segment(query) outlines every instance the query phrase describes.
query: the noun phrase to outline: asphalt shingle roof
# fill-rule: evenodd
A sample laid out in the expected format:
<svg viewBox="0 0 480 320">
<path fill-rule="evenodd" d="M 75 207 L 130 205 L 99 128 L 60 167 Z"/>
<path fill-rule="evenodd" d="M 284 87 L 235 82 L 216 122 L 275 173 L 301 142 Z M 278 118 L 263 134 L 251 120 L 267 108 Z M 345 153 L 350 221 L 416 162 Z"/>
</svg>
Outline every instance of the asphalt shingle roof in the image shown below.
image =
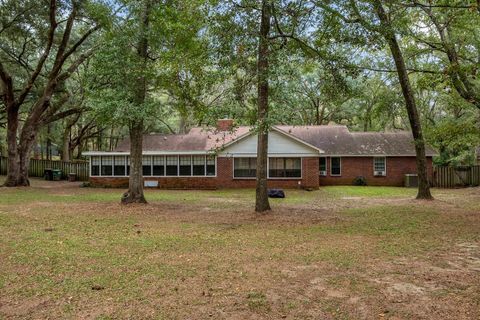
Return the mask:
<svg viewBox="0 0 480 320">
<path fill-rule="evenodd" d="M 312 126 L 293 126 L 279 125 L 274 127 L 324 151 L 326 155 L 351 156 L 381 155 L 390 156 L 415 156 L 415 150 L 411 133 L 406 131 L 400 132 L 350 132 L 346 126 L 336 125 Z M 177 134 L 173 135 L 155 134 L 144 136 L 143 151 L 209 151 L 217 149 L 250 133 L 251 127 L 240 126 L 231 131 L 220 131 L 213 129 L 193 128 L 186 134 Z M 120 143 L 115 151 L 122 152 L 129 152 L 131 142 L 127 139 Z M 433 156 L 437 154 L 431 147 L 426 146 L 426 156 Z"/>
</svg>

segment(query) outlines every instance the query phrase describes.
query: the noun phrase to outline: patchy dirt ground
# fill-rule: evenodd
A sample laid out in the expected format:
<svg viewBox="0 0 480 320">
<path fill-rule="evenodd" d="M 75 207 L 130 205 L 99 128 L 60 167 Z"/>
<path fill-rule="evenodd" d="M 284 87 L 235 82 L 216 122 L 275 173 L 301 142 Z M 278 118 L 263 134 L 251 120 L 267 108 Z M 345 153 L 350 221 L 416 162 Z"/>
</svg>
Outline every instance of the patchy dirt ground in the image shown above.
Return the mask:
<svg viewBox="0 0 480 320">
<path fill-rule="evenodd" d="M 480 189 L 434 190 L 435 201 L 415 201 L 412 189 L 364 187 L 330 187 L 311 192 L 287 189 L 287 199 L 272 200 L 273 212 L 260 216 L 253 213 L 254 190 L 184 191 L 147 191 L 148 205 L 124 206 L 118 204 L 122 190 L 80 188 L 76 183 L 34 181 L 33 187 L 26 189 L 0 189 L 0 319 L 44 319 L 48 318 L 103 319 L 131 318 L 138 319 L 480 319 Z"/>
</svg>

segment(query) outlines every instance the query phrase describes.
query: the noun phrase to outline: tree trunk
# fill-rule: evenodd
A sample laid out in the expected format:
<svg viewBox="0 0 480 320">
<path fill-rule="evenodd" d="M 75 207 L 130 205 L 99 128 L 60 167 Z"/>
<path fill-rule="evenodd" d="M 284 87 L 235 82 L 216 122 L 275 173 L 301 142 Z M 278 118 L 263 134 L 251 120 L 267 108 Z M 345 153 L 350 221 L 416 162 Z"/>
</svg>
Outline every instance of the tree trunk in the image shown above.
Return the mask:
<svg viewBox="0 0 480 320">
<path fill-rule="evenodd" d="M 129 189 L 122 197 L 121 201 L 123 204 L 136 203 L 146 203 L 143 190 L 142 154 L 143 148 L 143 141 L 144 125 L 143 120 L 139 119 L 132 121 L 129 127 L 130 143 L 130 164 L 129 185 Z M 140 23 L 140 35 L 138 45 L 137 53 L 142 62 L 142 72 L 145 72 L 147 67 L 148 51 L 148 42 L 147 35 L 149 26 L 150 0 L 144 0 L 144 8 Z M 135 101 L 138 107 L 144 104 L 146 98 L 147 80 L 145 74 L 141 74 L 137 83 L 135 95 Z"/>
<path fill-rule="evenodd" d="M 255 211 L 261 213 L 271 210 L 268 197 L 267 180 L 268 143 L 268 104 L 269 86 L 268 82 L 269 64 L 268 58 L 269 52 L 269 37 L 271 13 L 271 6 L 268 0 L 262 0 L 262 7 L 258 54 L 257 70 L 258 74 L 258 131 L 257 154 L 256 183 L 256 200 Z"/>
<path fill-rule="evenodd" d="M 19 166 L 19 162 L 17 141 L 18 119 L 18 112 L 12 108 L 7 108 L 7 135 L 8 157 L 8 165 L 7 178 L 5 182 L 4 181 L 4 186 L 9 187 L 14 187 L 18 185 L 17 183 L 20 169 Z"/>
<path fill-rule="evenodd" d="M 139 121 L 139 122 L 132 125 L 129 129 L 130 139 L 131 143 L 130 152 L 130 163 L 129 186 L 129 190 L 123 195 L 122 200 L 122 204 L 137 203 L 146 203 L 143 190 L 143 177 L 142 158 L 143 132 L 144 130 L 143 125 L 143 121 Z"/>
<path fill-rule="evenodd" d="M 64 130 L 63 135 L 63 139 L 62 156 L 62 160 L 65 161 L 70 161 L 71 157 L 69 156 L 71 155 L 70 151 L 70 139 L 71 127 L 68 127 L 68 123 L 67 126 Z"/>
<path fill-rule="evenodd" d="M 46 156 L 47 160 L 52 160 L 52 144 L 50 134 L 51 136 L 51 126 L 49 123 L 47 126 L 47 131 L 46 148 Z"/>
<path fill-rule="evenodd" d="M 38 131 L 38 124 L 32 124 L 27 120 L 24 124 L 21 132 L 20 141 L 18 148 L 19 164 L 19 173 L 17 183 L 20 186 L 30 186 L 29 177 L 28 173 L 29 169 L 30 156 L 33 148 L 35 144 Z"/>
<path fill-rule="evenodd" d="M 376 12 L 381 23 L 383 31 L 383 34 L 389 45 L 396 67 L 400 84 L 405 101 L 408 115 L 414 140 L 416 153 L 417 171 L 419 183 L 417 199 L 433 199 L 430 190 L 427 171 L 427 162 L 425 152 L 425 144 L 422 132 L 421 124 L 413 91 L 409 79 L 408 74 L 402 52 L 397 41 L 396 35 L 393 30 L 388 16 L 384 9 L 380 0 L 375 0 L 374 4 Z"/>
</svg>

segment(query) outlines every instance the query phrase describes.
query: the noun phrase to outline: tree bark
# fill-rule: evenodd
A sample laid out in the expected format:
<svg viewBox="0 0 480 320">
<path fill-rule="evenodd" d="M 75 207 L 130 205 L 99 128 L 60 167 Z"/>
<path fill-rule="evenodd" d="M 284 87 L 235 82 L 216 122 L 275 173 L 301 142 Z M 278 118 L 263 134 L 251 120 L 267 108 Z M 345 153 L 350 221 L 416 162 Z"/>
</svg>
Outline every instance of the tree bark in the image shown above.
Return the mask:
<svg viewBox="0 0 480 320">
<path fill-rule="evenodd" d="M 52 150 L 51 133 L 51 126 L 49 123 L 47 126 L 47 130 L 46 147 L 46 156 L 47 160 L 52 160 Z"/>
<path fill-rule="evenodd" d="M 268 0 L 263 0 L 262 5 L 260 29 L 257 66 L 258 86 L 258 131 L 257 154 L 256 183 L 256 200 L 255 211 L 262 213 L 271 210 L 268 197 L 267 180 L 268 144 L 268 130 L 269 132 L 268 120 L 269 76 L 269 36 L 271 20 L 271 5 Z"/>
<path fill-rule="evenodd" d="M 374 5 L 376 13 L 381 23 L 384 36 L 388 44 L 397 69 L 398 76 L 404 98 L 414 140 L 416 154 L 417 172 L 419 180 L 417 199 L 433 199 L 430 190 L 427 169 L 427 162 L 425 152 L 425 142 L 423 136 L 421 124 L 414 95 L 409 78 L 403 55 L 397 40 L 395 33 L 392 28 L 389 18 L 380 0 L 375 0 Z"/>
<path fill-rule="evenodd" d="M 144 122 L 140 118 L 131 122 L 129 127 L 130 143 L 130 164 L 129 185 L 129 189 L 122 197 L 121 201 L 123 204 L 136 203 L 145 203 L 147 202 L 144 196 L 143 183 L 142 157 L 143 145 Z M 147 35 L 149 27 L 150 0 L 144 0 L 144 6 L 140 23 L 140 36 L 138 44 L 137 53 L 142 63 L 142 73 L 146 72 L 148 55 L 148 40 Z M 135 88 L 135 98 L 137 106 L 141 106 L 145 103 L 147 86 L 147 80 L 144 73 L 139 78 Z"/>
<path fill-rule="evenodd" d="M 18 146 L 17 145 L 18 116 L 18 111 L 17 111 L 7 107 L 7 135 L 8 157 L 8 165 L 7 178 L 5 182 L 4 181 L 4 186 L 9 187 L 14 187 L 18 185 L 19 167 L 19 159 L 17 151 Z"/>
</svg>

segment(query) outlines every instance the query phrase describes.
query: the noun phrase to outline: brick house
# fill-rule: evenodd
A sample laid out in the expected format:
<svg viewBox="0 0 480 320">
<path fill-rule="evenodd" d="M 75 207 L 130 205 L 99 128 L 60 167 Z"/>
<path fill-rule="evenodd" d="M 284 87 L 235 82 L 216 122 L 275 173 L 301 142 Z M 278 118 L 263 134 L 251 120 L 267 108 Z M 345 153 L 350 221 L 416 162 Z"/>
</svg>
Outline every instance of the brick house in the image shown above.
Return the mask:
<svg viewBox="0 0 480 320">
<path fill-rule="evenodd" d="M 268 187 L 297 188 L 317 188 L 323 185 L 351 185 L 354 179 L 359 176 L 365 177 L 368 185 L 402 186 L 405 174 L 416 173 L 416 161 L 413 139 L 408 132 L 383 133 L 377 132 L 350 132 L 346 126 L 335 125 L 321 126 L 291 126 L 279 125 L 271 128 L 269 133 L 268 164 Z M 193 128 L 186 134 L 164 135 L 145 135 L 143 145 L 143 174 L 146 185 L 162 188 L 197 189 L 232 188 L 248 188 L 255 187 L 257 135 L 251 127 L 233 127 L 233 120 L 218 120 L 217 128 Z M 119 187 L 128 186 L 130 141 L 126 138 L 114 152 L 84 152 L 90 159 L 90 181 L 92 185 Z M 427 147 L 428 170 L 430 175 L 432 170 L 432 156 L 436 155 L 435 151 Z"/>
</svg>

